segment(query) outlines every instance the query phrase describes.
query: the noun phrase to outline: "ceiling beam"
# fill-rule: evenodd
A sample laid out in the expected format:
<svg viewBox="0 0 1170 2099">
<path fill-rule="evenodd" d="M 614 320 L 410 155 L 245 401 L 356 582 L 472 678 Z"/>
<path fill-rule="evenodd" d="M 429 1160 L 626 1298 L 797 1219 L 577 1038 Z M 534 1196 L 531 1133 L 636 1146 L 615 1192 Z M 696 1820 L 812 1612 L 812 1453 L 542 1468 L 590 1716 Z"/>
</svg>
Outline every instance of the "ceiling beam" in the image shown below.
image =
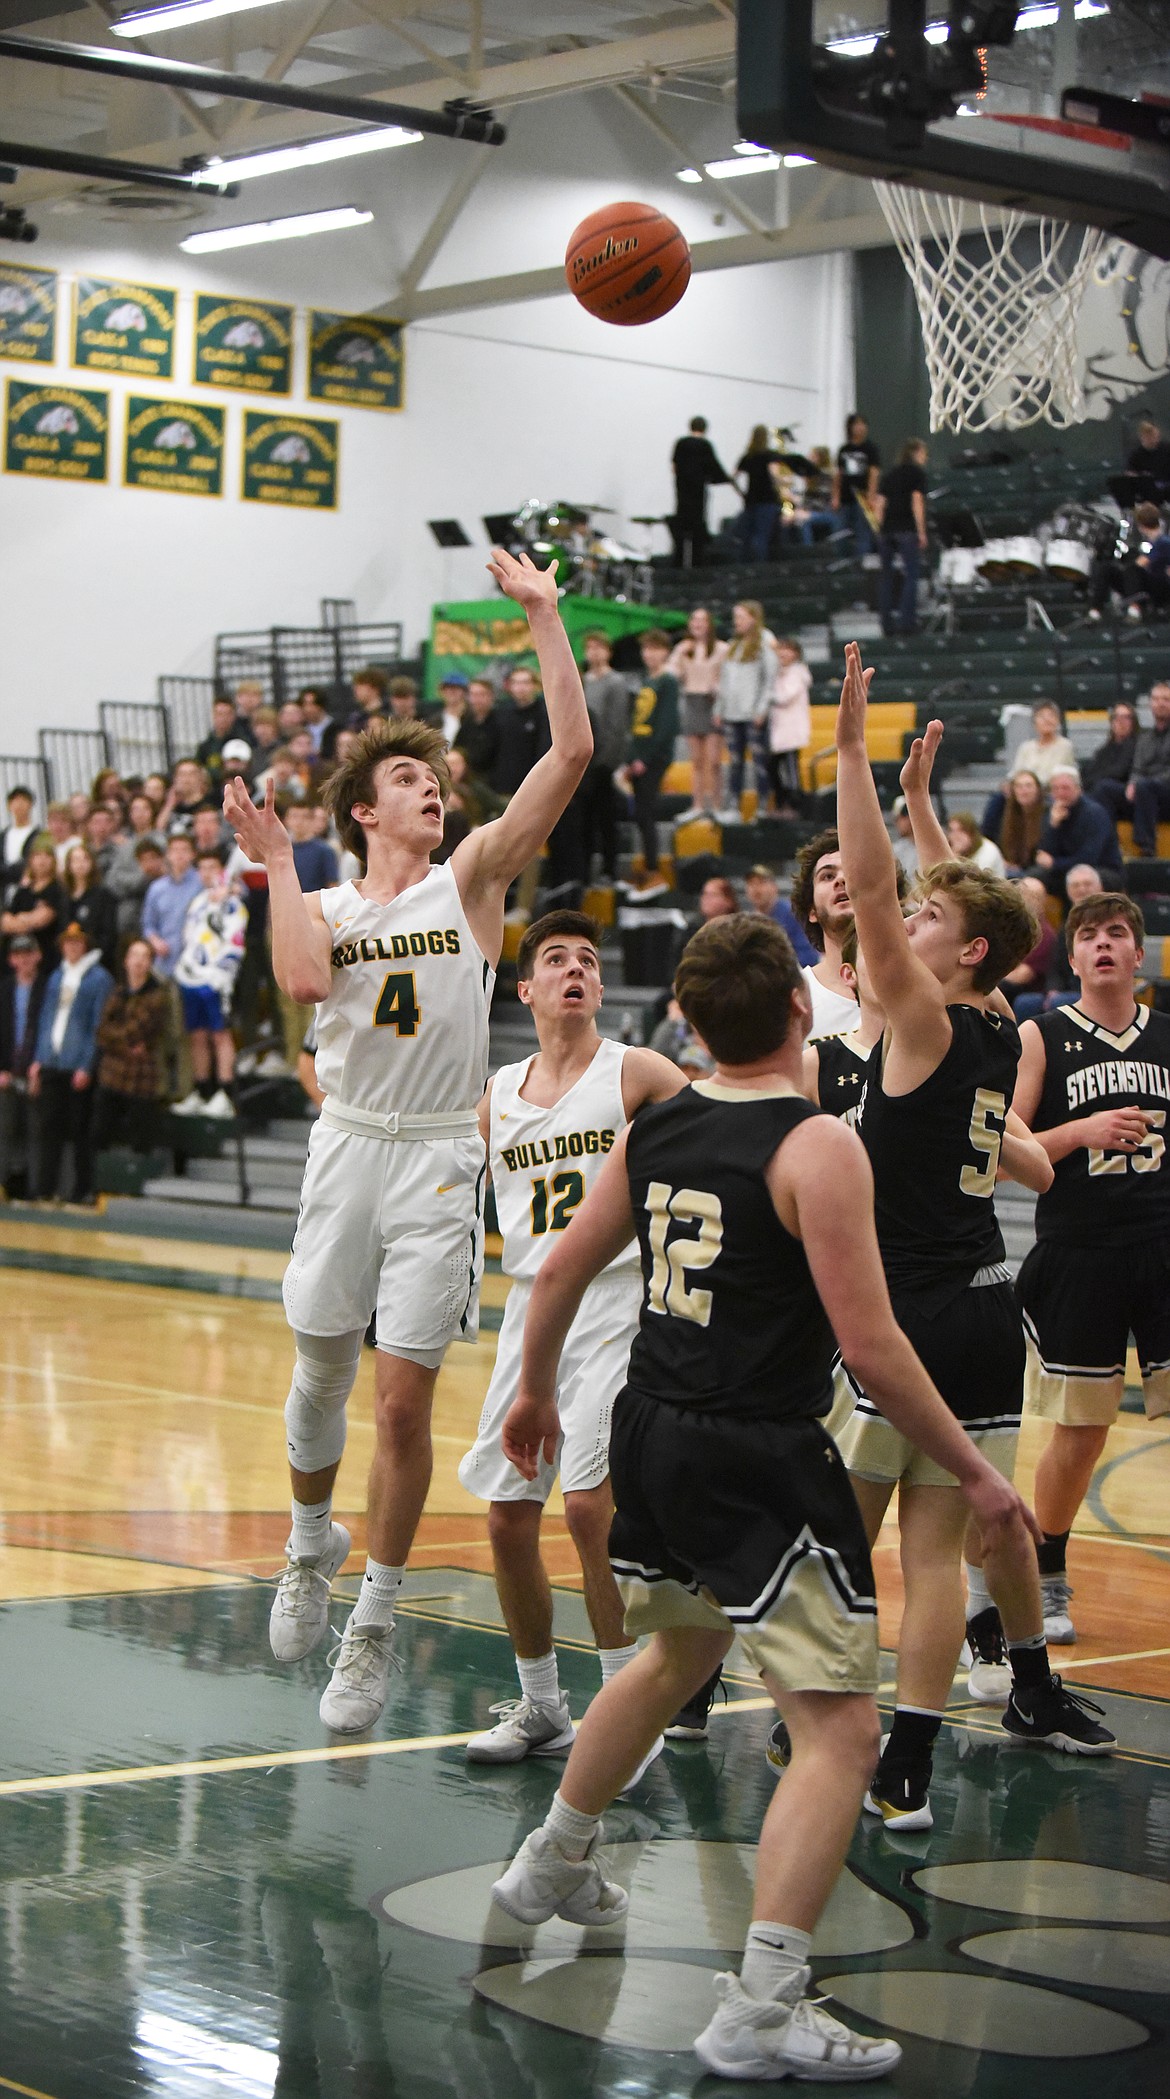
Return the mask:
<svg viewBox="0 0 1170 2099">
<path fill-rule="evenodd" d="M 490 158 L 489 149 L 481 148 L 463 160 L 458 173 L 402 272 L 397 293 L 380 311 L 393 318 L 398 317 L 401 301 L 414 295 L 486 169 Z"/>
<path fill-rule="evenodd" d="M 319 0 L 309 17 L 302 17 L 299 27 L 292 32 L 266 68 L 263 77 L 265 82 L 275 84 L 282 82 L 290 69 L 332 10 L 336 0 Z M 220 148 L 237 141 L 253 114 L 262 105 L 252 100 L 233 111 L 231 118 L 222 135 Z"/>
<path fill-rule="evenodd" d="M 691 248 L 692 274 L 843 249 L 858 250 L 890 244 L 889 228 L 879 209 L 872 212 L 819 223 L 793 225 L 781 232 L 760 234 L 743 233 L 696 244 Z M 395 302 L 394 316 L 407 320 L 419 320 L 444 314 L 466 312 L 553 296 L 570 296 L 562 264 L 530 271 L 419 290 Z"/>
<path fill-rule="evenodd" d="M 654 110 L 649 108 L 631 88 L 620 84 L 612 90 L 616 97 L 646 125 L 660 141 L 668 145 L 676 157 L 676 165 L 694 165 L 707 192 L 750 233 L 761 236 L 770 235 L 771 231 L 739 197 L 728 193 L 726 184 L 717 181 L 708 174 L 701 158 L 696 158 L 688 147 Z"/>
</svg>

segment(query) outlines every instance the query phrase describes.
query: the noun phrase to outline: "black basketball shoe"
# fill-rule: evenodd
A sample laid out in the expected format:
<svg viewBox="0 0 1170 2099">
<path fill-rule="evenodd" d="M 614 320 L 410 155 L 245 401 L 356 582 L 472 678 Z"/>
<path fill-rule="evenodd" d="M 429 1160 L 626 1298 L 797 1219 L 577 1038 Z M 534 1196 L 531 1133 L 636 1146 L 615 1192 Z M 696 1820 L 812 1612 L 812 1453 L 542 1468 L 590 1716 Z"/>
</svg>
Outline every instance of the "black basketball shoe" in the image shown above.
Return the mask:
<svg viewBox="0 0 1170 2099">
<path fill-rule="evenodd" d="M 707 1738 L 709 1714 L 717 1691 L 722 1690 L 726 1702 L 726 1690 L 721 1686 L 721 1665 L 683 1707 L 664 1731 L 665 1739 L 673 1741 L 699 1741 Z"/>
<path fill-rule="evenodd" d="M 1097 1756 L 1109 1754 L 1116 1746 L 1116 1736 L 1091 1716 L 1104 1714 L 1104 1709 L 1098 1704 L 1065 1688 L 1060 1675 L 1054 1675 L 1047 1684 L 1026 1690 L 1017 1684 L 1013 1689 L 1001 1724 L 1015 1739 L 1079 1755 Z"/>
</svg>

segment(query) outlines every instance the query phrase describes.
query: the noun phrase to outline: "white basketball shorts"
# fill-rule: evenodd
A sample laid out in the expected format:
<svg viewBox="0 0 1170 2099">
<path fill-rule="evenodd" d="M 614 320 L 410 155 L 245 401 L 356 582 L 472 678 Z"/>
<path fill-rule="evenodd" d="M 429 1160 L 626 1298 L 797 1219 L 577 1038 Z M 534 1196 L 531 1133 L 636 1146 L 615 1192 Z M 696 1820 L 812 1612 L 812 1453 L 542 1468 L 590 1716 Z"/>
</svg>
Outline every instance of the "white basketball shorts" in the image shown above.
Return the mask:
<svg viewBox="0 0 1170 2099">
<path fill-rule="evenodd" d="M 508 1297 L 500 1333 L 495 1367 L 487 1392 L 475 1443 L 457 1468 L 460 1482 L 469 1492 L 486 1501 L 547 1501 L 559 1470 L 563 1490 L 580 1491 L 598 1486 L 608 1475 L 610 1426 L 614 1403 L 625 1382 L 631 1343 L 637 1327 L 642 1298 L 642 1279 L 637 1270 L 595 1280 L 587 1290 L 566 1339 L 558 1371 L 557 1400 L 561 1429 L 556 1462 L 549 1466 L 541 1455 L 536 1479 L 528 1482 L 504 1455 L 500 1440 L 503 1422 L 519 1388 L 525 1315 L 532 1286 L 531 1281 L 515 1281 Z"/>
<path fill-rule="evenodd" d="M 295 1237 L 282 1291 L 286 1316 L 294 1331 L 331 1336 L 366 1328 L 376 1307 L 378 1348 L 386 1352 L 437 1356 L 453 1338 L 476 1339 L 483 1256 L 482 1204 L 485 1179 L 485 1150 L 479 1135 L 431 1140 L 392 1140 L 356 1134 L 319 1120 L 312 1131 Z"/>
</svg>

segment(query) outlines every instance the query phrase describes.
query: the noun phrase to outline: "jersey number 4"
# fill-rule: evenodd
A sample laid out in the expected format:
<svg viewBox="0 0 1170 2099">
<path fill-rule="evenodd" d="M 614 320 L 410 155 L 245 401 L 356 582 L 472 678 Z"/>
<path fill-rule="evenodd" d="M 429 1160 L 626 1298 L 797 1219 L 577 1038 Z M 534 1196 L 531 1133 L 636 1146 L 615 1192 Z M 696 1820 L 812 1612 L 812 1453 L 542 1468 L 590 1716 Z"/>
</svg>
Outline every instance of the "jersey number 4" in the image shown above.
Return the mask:
<svg viewBox="0 0 1170 2099">
<path fill-rule="evenodd" d="M 688 1319 L 706 1327 L 711 1320 L 712 1292 L 688 1286 L 688 1273 L 710 1268 L 719 1255 L 723 1240 L 722 1204 L 714 1193 L 687 1188 L 672 1190 L 666 1183 L 650 1182 L 645 1199 L 650 1216 L 649 1238 L 652 1266 L 647 1308 L 654 1313 Z M 669 1237 L 672 1222 L 699 1225 L 698 1235 Z"/>
<path fill-rule="evenodd" d="M 372 1019 L 375 1027 L 393 1026 L 400 1038 L 412 1038 L 417 1034 L 421 1019 L 421 1013 L 417 1000 L 415 973 L 411 971 L 386 975 Z"/>
</svg>

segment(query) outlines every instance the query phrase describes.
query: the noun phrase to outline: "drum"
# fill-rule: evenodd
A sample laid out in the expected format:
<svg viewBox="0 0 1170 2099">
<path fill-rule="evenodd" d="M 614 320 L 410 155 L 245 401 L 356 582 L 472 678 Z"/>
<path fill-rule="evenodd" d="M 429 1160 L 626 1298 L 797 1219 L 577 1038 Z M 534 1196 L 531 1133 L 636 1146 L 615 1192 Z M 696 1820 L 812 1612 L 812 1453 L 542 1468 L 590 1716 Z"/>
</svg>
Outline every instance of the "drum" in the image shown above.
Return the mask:
<svg viewBox="0 0 1170 2099">
<path fill-rule="evenodd" d="M 1082 581 L 1089 576 L 1094 560 L 1105 551 L 1113 527 L 1111 521 L 1090 505 L 1070 505 L 1056 511 L 1046 529 L 1044 565 L 1047 574 L 1063 580 Z"/>
<path fill-rule="evenodd" d="M 946 548 L 941 554 L 938 563 L 937 578 L 941 589 L 957 589 L 969 587 L 975 582 L 978 571 L 977 565 L 983 549 L 977 547 L 954 546 Z"/>
<path fill-rule="evenodd" d="M 1094 557 L 1090 547 L 1076 540 L 1053 537 L 1048 541 L 1044 556 L 1045 573 L 1062 580 L 1082 581 L 1088 578 L 1092 569 Z"/>
<path fill-rule="evenodd" d="M 1002 582 L 1008 580 L 1010 572 L 1007 561 L 1007 549 L 1010 543 L 1006 538 L 988 540 L 982 548 L 975 550 L 977 573 L 987 581 Z"/>
<path fill-rule="evenodd" d="M 1018 535 L 1006 538 L 1003 544 L 1003 563 L 1008 576 L 1012 580 L 1024 581 L 1040 576 L 1044 567 L 1044 552 L 1041 540 L 1033 535 Z"/>
</svg>

